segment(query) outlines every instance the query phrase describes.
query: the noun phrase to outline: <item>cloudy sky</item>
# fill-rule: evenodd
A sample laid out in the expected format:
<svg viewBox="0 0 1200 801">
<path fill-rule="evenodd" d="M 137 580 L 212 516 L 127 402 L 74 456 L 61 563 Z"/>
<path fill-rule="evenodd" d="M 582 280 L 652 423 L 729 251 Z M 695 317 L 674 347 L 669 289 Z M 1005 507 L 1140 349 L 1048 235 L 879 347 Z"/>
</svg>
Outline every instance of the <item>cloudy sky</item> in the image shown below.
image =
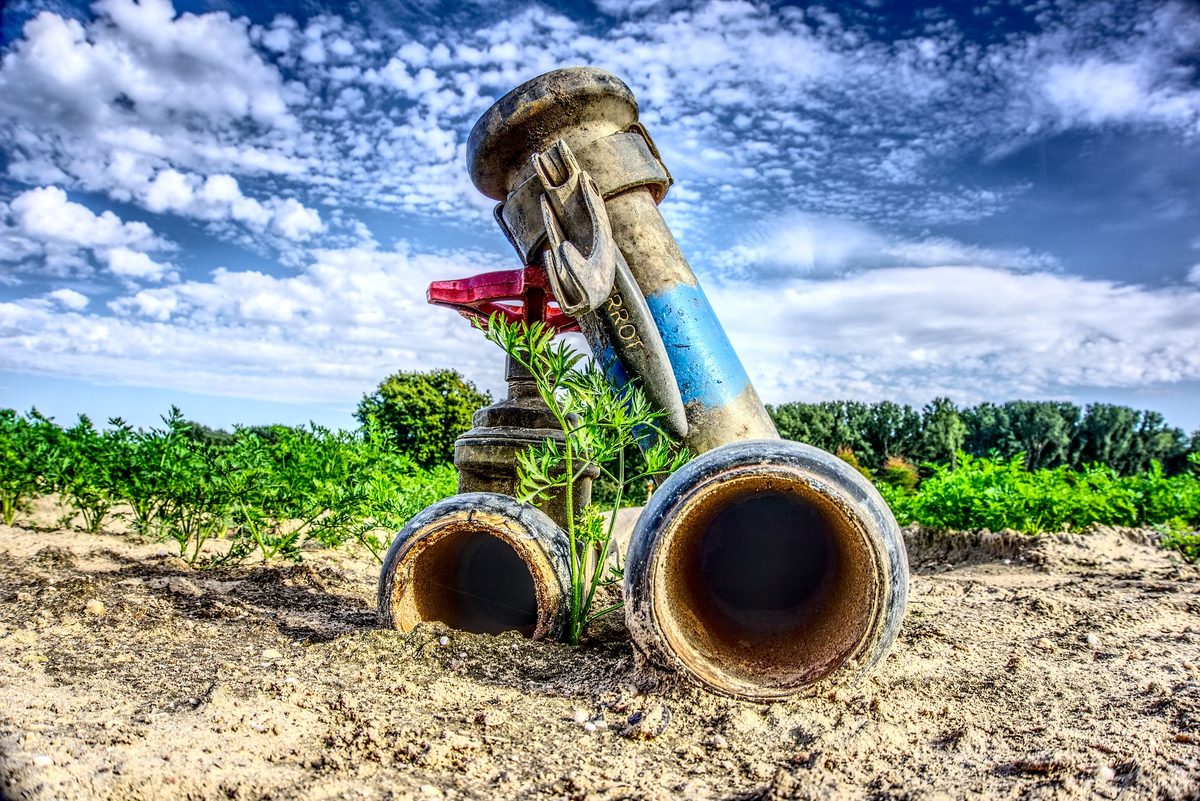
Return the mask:
<svg viewBox="0 0 1200 801">
<path fill-rule="evenodd" d="M 395 1 L 256 5 L 234 2 L 6 0 L 0 42 L 0 406 L 37 407 L 68 421 L 77 410 L 149 424 L 173 402 L 207 424 L 308 421 L 347 426 L 358 398 L 392 370 L 453 366 L 493 392 L 501 387 L 502 359 L 454 313 L 424 304 L 427 282 L 518 265 L 465 169 L 465 142 L 472 124 L 493 100 L 526 79 L 559 66 L 590 64 L 611 70 L 629 83 L 676 182 L 662 207 L 765 400 L 890 399 L 919 405 L 944 394 L 962 404 L 1022 398 L 1117 402 L 1159 410 L 1189 431 L 1200 426 L 1200 8 L 1183 2 L 950 2 L 945 8 L 874 2 L 802 6 L 731 1 L 609 0 L 576 3 Z"/>
</svg>

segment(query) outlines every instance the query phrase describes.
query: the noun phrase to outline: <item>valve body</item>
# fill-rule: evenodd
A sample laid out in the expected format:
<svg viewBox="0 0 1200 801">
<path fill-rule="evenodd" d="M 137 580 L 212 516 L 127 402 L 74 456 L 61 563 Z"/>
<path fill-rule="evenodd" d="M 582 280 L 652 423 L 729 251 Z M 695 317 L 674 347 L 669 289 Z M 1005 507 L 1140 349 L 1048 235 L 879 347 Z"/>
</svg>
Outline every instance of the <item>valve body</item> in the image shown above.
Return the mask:
<svg viewBox="0 0 1200 801">
<path fill-rule="evenodd" d="M 895 518 L 869 482 L 831 454 L 780 438 L 691 269 L 657 208 L 672 181 L 648 134 L 637 121 L 637 105 L 630 88 L 609 73 L 594 68 L 569 68 L 542 75 L 513 90 L 489 109 L 470 132 L 467 163 L 477 188 L 499 202 L 495 216 L 524 263 L 536 263 L 548 244 L 538 205 L 543 191 L 534 161 L 550 147 L 566 147 L 599 188 L 614 240 L 647 305 L 670 361 L 671 375 L 626 375 L 611 343 L 591 342 L 614 383 L 673 380 L 686 410 L 686 445 L 700 456 L 665 482 L 648 504 L 633 531 L 626 564 L 626 620 L 638 651 L 655 663 L 678 670 L 712 690 L 754 700 L 766 700 L 859 677 L 882 660 L 897 634 L 907 595 L 907 561 Z"/>
</svg>

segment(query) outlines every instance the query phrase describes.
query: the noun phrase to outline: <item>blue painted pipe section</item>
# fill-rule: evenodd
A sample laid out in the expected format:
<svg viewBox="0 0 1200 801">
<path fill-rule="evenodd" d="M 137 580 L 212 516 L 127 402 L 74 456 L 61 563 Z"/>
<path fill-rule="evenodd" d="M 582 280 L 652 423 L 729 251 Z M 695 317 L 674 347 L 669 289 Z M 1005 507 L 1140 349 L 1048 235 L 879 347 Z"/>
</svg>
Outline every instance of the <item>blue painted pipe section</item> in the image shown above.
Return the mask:
<svg viewBox="0 0 1200 801">
<path fill-rule="evenodd" d="M 607 377 L 610 384 L 617 389 L 624 387 L 631 380 L 610 342 L 605 337 L 595 337 L 595 342 L 592 337 L 588 337 L 589 344 L 592 350 L 594 358 Z"/>
<path fill-rule="evenodd" d="M 717 408 L 729 404 L 749 387 L 750 381 L 726 334 L 701 288 L 693 285 L 680 284 L 655 292 L 645 299 L 660 332 L 685 405 L 697 403 L 707 408 Z"/>
<path fill-rule="evenodd" d="M 683 283 L 646 297 L 647 304 L 662 337 L 684 405 L 697 404 L 710 409 L 725 406 L 744 393 L 750 384 L 750 380 L 701 287 Z M 612 385 L 619 388 L 628 383 L 630 378 L 610 342 L 597 331 L 588 331 L 588 340 L 597 361 Z"/>
</svg>

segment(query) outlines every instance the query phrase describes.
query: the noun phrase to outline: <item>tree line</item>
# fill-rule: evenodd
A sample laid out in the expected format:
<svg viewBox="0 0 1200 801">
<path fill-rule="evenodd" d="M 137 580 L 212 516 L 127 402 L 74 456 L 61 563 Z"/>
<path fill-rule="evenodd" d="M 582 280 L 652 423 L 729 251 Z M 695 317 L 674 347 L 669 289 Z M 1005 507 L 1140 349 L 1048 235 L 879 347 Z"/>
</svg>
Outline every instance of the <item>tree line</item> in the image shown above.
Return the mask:
<svg viewBox="0 0 1200 801">
<path fill-rule="evenodd" d="M 781 436 L 850 457 L 875 474 L 892 458 L 920 464 L 956 465 L 959 452 L 1007 463 L 1020 454 L 1027 471 L 1065 466 L 1078 470 L 1092 464 L 1105 464 L 1124 476 L 1146 472 L 1156 460 L 1170 476 L 1188 469 L 1187 453 L 1200 451 L 1200 429 L 1189 437 L 1182 429 L 1168 425 L 1161 413 L 1099 402 L 1082 407 L 1072 403 L 1049 401 L 1016 401 L 960 407 L 947 398 L 938 398 L 919 409 L 889 401 L 866 403 L 853 401 L 795 402 L 767 407 Z M 454 439 L 470 427 L 473 412 L 492 400 L 454 370 L 398 372 L 384 379 L 375 391 L 363 396 L 355 415 L 360 422 L 376 419 L 400 450 L 424 466 L 451 461 Z"/>
<path fill-rule="evenodd" d="M 937 398 L 919 410 L 892 402 L 831 401 L 815 403 L 794 402 L 767 407 L 781 436 L 832 451 L 852 452 L 858 464 L 877 472 L 892 457 L 923 463 L 955 465 L 958 452 L 1008 461 L 1023 453 L 1025 470 L 1034 470 L 1066 466 L 1076 470 L 1095 463 L 1106 464 L 1124 476 L 1144 472 L 1157 460 L 1168 475 L 1186 470 L 1188 452 L 1200 452 L 1200 429 L 1188 437 L 1182 429 L 1168 425 L 1159 412 L 1097 402 L 1082 408 L 1074 403 L 1050 401 L 1017 401 L 960 408 L 947 398 Z"/>
</svg>

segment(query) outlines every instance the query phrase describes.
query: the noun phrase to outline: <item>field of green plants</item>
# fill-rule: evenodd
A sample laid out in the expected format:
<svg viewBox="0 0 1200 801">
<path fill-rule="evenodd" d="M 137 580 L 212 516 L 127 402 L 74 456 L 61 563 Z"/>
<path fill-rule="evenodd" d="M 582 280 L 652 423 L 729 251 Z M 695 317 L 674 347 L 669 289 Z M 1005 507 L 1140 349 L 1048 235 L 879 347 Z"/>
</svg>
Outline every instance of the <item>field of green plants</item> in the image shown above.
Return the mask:
<svg viewBox="0 0 1200 801">
<path fill-rule="evenodd" d="M 71 427 L 62 427 L 34 411 L 26 415 L 0 409 L 0 506 L 5 524 L 12 524 L 39 495 L 57 495 L 67 521 L 79 516 L 86 531 L 97 532 L 117 513 L 142 536 L 177 542 L 181 557 L 194 565 L 236 562 L 251 555 L 299 560 L 306 544 L 332 547 L 358 540 L 378 556 L 398 529 L 421 508 L 456 491 L 456 476 L 451 466 L 420 467 L 373 423 L 355 432 L 276 426 L 215 432 L 185 420 L 179 410 L 172 408 L 159 428 L 135 429 L 116 419 L 100 430 L 84 415 Z M 203 550 L 206 541 L 223 540 L 227 547 Z"/>
<path fill-rule="evenodd" d="M 930 466 L 932 474 L 918 482 L 910 466 L 898 460 L 883 470 L 875 482 L 901 524 L 918 522 L 927 527 L 968 531 L 1013 529 L 1026 534 L 1084 529 L 1094 524 L 1157 528 L 1163 535 L 1161 545 L 1178 551 L 1190 562 L 1200 558 L 1200 475 L 1200 454 L 1190 454 L 1191 471 L 1168 476 L 1156 461 L 1148 471 L 1125 476 L 1104 465 L 1092 465 L 1076 471 L 1065 466 L 1029 471 L 1024 468 L 1022 453 L 1007 460 L 973 457 L 960 451 L 956 465 Z"/>
<path fill-rule="evenodd" d="M 1067 402 L 1018 401 L 961 408 L 941 397 L 920 409 L 887 401 L 871 404 L 848 401 L 785 404 L 769 409 L 781 435 L 835 452 L 874 481 L 902 525 L 916 522 L 928 527 L 968 531 L 1013 529 L 1027 534 L 1080 529 L 1096 524 L 1157 528 L 1163 535 L 1161 543 L 1195 562 L 1200 553 L 1200 430 L 1190 434 L 1167 424 L 1160 413 L 1098 402 L 1082 408 Z"/>
<path fill-rule="evenodd" d="M 117 419 L 100 428 L 83 416 L 67 427 L 37 413 L 0 410 L 0 512 L 6 525 L 20 520 L 37 496 L 56 496 L 65 521 L 80 520 L 85 531 L 98 532 L 118 515 L 139 535 L 176 543 L 182 558 L 198 566 L 235 562 L 253 556 L 299 560 L 305 548 L 360 542 L 378 557 L 414 513 L 455 491 L 456 475 L 449 461 L 454 436 L 469 425 L 470 408 L 487 400 L 447 371 L 392 376 L 359 406 L 363 425 L 356 431 L 271 426 L 215 431 L 187 420 L 173 408 L 156 428 L 137 430 Z M 961 410 L 939 400 L 919 412 L 892 404 L 791 404 L 771 409 L 782 434 L 835 451 L 874 481 L 901 522 L 954 530 L 1014 529 L 1023 533 L 1084 529 L 1093 524 L 1153 527 L 1163 533 L 1162 543 L 1193 562 L 1200 556 L 1200 454 L 1191 441 L 1150 413 L 1097 405 L 1081 413 L 1062 404 L 1010 404 Z M 398 417 L 409 422 L 387 427 L 375 421 Z M 400 412 L 419 398 L 418 417 Z"/>
</svg>

